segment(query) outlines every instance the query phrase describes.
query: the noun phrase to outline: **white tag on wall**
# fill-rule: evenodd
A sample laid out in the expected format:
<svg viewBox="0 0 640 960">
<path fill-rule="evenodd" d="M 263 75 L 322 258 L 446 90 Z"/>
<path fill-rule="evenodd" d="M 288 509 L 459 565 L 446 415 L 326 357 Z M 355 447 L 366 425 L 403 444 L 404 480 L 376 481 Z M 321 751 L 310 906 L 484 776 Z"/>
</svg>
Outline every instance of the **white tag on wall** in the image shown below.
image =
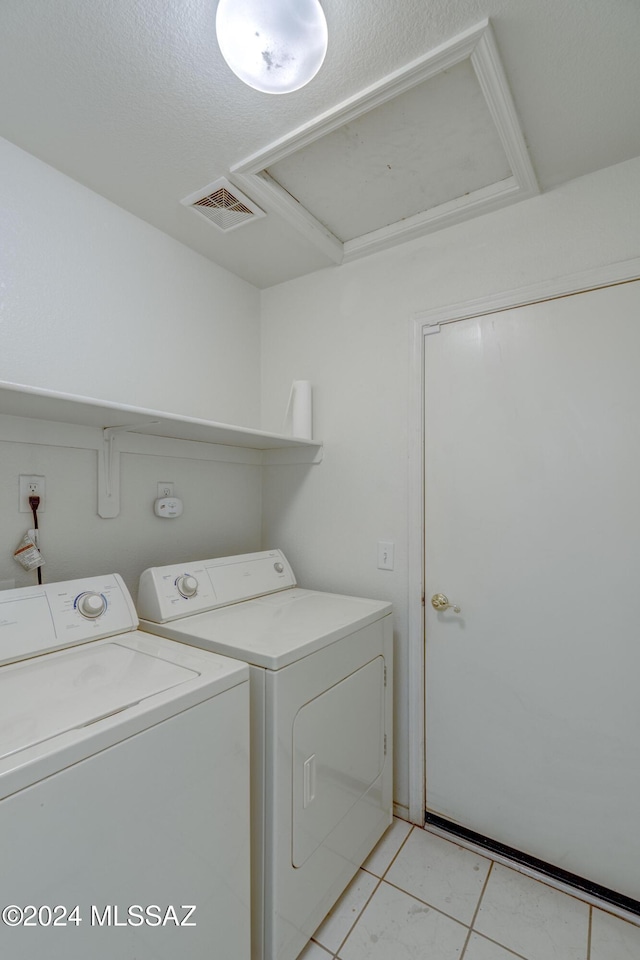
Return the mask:
<svg viewBox="0 0 640 960">
<path fill-rule="evenodd" d="M 35 543 L 30 531 L 28 531 L 14 552 L 14 558 L 27 570 L 33 570 L 43 565 L 45 561 L 43 557 Z"/>
</svg>

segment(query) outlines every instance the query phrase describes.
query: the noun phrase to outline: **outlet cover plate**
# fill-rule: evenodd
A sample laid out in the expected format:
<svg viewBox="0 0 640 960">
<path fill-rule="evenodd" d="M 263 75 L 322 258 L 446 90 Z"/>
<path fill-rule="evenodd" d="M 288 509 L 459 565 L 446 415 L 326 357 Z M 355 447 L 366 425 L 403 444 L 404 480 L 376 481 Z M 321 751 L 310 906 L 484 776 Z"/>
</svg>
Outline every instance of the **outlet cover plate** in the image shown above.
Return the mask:
<svg viewBox="0 0 640 960">
<path fill-rule="evenodd" d="M 19 512 L 33 514 L 29 502 L 29 497 L 34 491 L 40 498 L 40 503 L 38 507 L 38 514 L 43 513 L 46 507 L 45 486 L 45 477 L 40 475 L 19 475 Z"/>
</svg>

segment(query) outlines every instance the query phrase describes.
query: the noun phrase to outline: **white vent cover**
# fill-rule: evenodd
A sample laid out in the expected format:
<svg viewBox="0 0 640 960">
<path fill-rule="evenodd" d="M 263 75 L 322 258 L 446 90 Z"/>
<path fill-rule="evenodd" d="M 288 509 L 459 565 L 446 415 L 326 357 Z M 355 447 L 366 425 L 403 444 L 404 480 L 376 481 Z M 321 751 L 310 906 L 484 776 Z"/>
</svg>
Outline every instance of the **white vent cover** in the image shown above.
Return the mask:
<svg viewBox="0 0 640 960">
<path fill-rule="evenodd" d="M 223 232 L 228 232 L 251 221 L 265 216 L 264 212 L 244 194 L 224 178 L 220 178 L 206 187 L 183 199 L 181 203 L 212 223 Z"/>
</svg>

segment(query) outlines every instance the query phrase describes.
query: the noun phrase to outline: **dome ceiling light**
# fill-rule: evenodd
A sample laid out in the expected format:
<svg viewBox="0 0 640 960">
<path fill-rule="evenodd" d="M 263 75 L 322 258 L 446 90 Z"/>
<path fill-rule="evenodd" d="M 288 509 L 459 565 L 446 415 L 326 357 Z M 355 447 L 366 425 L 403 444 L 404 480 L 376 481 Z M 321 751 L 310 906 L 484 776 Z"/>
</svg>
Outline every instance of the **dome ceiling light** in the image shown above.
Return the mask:
<svg viewBox="0 0 640 960">
<path fill-rule="evenodd" d="M 328 36 L 326 19 L 319 0 L 219 0 L 216 17 L 216 30 L 219 47 L 228 66 L 245 83 L 259 91 L 272 94 L 282 94 L 300 89 L 314 77 L 323 63 L 327 48 Z"/>
</svg>

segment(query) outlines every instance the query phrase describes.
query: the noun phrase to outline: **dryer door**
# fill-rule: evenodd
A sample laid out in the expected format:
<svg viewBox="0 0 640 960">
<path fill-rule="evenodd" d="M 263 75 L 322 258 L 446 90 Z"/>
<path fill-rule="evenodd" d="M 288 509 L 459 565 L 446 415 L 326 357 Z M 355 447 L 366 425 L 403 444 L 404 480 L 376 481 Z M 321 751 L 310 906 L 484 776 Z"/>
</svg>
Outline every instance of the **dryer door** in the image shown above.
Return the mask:
<svg viewBox="0 0 640 960">
<path fill-rule="evenodd" d="M 380 655 L 300 708 L 295 718 L 293 728 L 293 814 L 292 863 L 299 868 L 323 842 L 352 806 L 360 800 L 378 779 L 383 769 L 385 751 L 384 658 Z"/>
</svg>

